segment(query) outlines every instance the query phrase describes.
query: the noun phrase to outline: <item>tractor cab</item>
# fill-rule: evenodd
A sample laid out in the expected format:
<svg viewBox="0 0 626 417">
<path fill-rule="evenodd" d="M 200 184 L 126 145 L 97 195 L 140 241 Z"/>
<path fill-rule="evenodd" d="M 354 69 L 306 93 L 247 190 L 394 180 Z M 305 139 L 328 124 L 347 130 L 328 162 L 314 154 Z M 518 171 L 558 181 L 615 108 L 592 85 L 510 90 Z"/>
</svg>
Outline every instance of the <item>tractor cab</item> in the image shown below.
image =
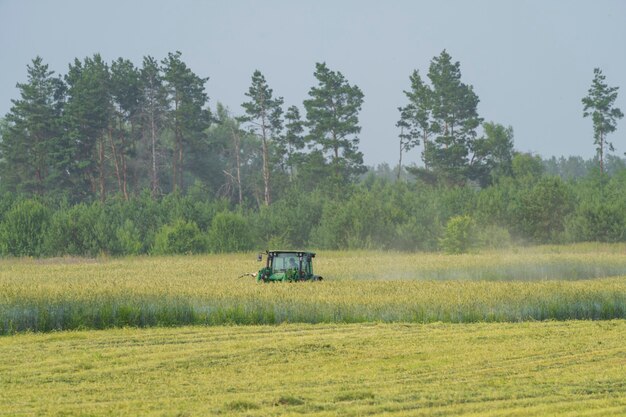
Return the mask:
<svg viewBox="0 0 626 417">
<path fill-rule="evenodd" d="M 321 281 L 322 277 L 313 274 L 313 269 L 312 260 L 315 256 L 314 252 L 292 251 L 281 251 L 275 250 L 266 252 L 266 266 L 259 271 L 257 278 L 257 282 L 267 282 L 286 281 L 290 282 L 297 281 Z M 259 254 L 258 261 L 262 261 L 263 254 Z"/>
</svg>

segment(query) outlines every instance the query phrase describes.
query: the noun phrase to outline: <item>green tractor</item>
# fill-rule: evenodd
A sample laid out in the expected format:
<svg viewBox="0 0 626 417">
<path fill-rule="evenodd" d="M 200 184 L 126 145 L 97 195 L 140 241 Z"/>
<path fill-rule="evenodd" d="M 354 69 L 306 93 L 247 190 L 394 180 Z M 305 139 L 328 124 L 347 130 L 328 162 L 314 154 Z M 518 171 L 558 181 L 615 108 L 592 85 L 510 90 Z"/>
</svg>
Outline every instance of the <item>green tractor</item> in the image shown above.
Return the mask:
<svg viewBox="0 0 626 417">
<path fill-rule="evenodd" d="M 257 282 L 285 282 L 308 281 L 320 281 L 324 278 L 313 273 L 312 259 L 315 257 L 315 253 L 311 252 L 297 251 L 283 251 L 275 250 L 273 251 L 267 251 L 266 266 L 260 270 L 256 275 Z M 257 259 L 260 263 L 264 254 L 259 254 Z"/>
</svg>

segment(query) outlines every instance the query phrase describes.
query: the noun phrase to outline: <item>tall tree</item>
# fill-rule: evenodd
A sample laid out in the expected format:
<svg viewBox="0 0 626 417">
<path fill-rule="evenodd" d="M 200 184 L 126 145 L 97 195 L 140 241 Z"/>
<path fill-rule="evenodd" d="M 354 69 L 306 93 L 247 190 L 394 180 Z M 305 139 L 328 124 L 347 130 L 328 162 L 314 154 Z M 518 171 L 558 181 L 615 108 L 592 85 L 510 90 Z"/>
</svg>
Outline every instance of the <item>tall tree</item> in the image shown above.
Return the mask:
<svg viewBox="0 0 626 417">
<path fill-rule="evenodd" d="M 452 62 L 452 58 L 445 49 L 438 57 L 433 58 L 429 68 L 428 77 L 432 85 L 431 103 L 432 115 L 430 129 L 435 139 L 425 144 L 424 159 L 427 165 L 440 174 L 450 183 L 455 184 L 463 183 L 467 177 L 467 173 L 469 162 L 468 156 L 472 147 L 472 143 L 476 137 L 476 130 L 482 121 L 477 112 L 477 105 L 479 100 L 472 87 L 461 82 L 460 62 Z"/>
<path fill-rule="evenodd" d="M 229 119 L 230 122 L 228 126 L 231 134 L 233 149 L 235 169 L 236 176 L 235 177 L 237 186 L 238 196 L 238 201 L 239 207 L 243 205 L 242 177 L 241 174 L 241 139 L 242 133 L 237 122 L 233 119 Z"/>
<path fill-rule="evenodd" d="M 141 107 L 141 119 L 143 136 L 148 139 L 149 144 L 150 186 L 152 198 L 155 198 L 160 193 L 159 170 L 159 157 L 161 145 L 160 138 L 162 130 L 165 124 L 165 117 L 167 110 L 167 93 L 164 87 L 162 75 L 157 61 L 152 56 L 146 56 L 143 60 L 140 76 L 141 99 L 140 103 Z"/>
<path fill-rule="evenodd" d="M 400 119 L 396 126 L 403 128 L 401 140 L 404 145 L 404 149 L 408 151 L 416 146 L 419 146 L 421 141 L 426 146 L 432 133 L 431 124 L 432 102 L 432 92 L 429 86 L 423 82 L 417 69 L 410 76 L 411 87 L 409 91 L 403 91 L 408 100 L 407 105 L 399 108 L 400 114 Z"/>
<path fill-rule="evenodd" d="M 404 106 L 399 108 L 401 118 L 395 125 L 400 128 L 400 163 L 402 158 L 402 152 L 407 151 L 423 142 L 422 158 L 424 162 L 424 168 L 416 167 L 408 169 L 411 173 L 430 183 L 444 181 L 450 184 L 462 184 L 478 175 L 481 168 L 486 168 L 480 164 L 491 156 L 482 153 L 491 149 L 484 140 L 478 140 L 476 130 L 482 121 L 477 112 L 478 98 L 471 86 L 461 82 L 460 62 L 454 62 L 445 49 L 441 54 L 433 58 L 429 67 L 428 77 L 430 85 L 425 84 L 416 69 L 410 77 L 411 89 L 404 92 L 409 102 Z"/>
<path fill-rule="evenodd" d="M 507 127 L 493 122 L 485 122 L 483 125 L 484 136 L 471 142 L 471 149 L 470 147 L 471 158 L 469 164 L 468 178 L 476 181 L 483 187 L 490 185 L 499 178 L 512 176 L 512 162 L 514 154 L 513 129 L 511 126 Z"/>
<path fill-rule="evenodd" d="M 169 123 L 174 135 L 173 160 L 172 169 L 173 177 L 172 182 L 174 192 L 178 189 L 184 190 L 184 168 L 185 154 L 189 149 L 202 142 L 205 137 L 204 130 L 209 126 L 211 119 L 210 111 L 205 107 L 208 101 L 204 85 L 209 78 L 202 78 L 193 73 L 181 59 L 181 53 L 178 51 L 174 53 L 169 53 L 167 58 L 162 61 L 165 81 L 170 103 L 170 110 L 168 114 Z"/>
<path fill-rule="evenodd" d="M 252 76 L 252 81 L 248 91 L 245 95 L 251 100 L 242 104 L 246 114 L 241 120 L 248 123 L 250 130 L 256 134 L 261 138 L 262 146 L 263 172 L 263 179 L 264 187 L 263 200 L 265 205 L 269 205 L 271 201 L 270 166 L 269 142 L 279 137 L 282 129 L 282 109 L 283 97 L 273 98 L 273 91 L 268 85 L 265 78 L 259 70 L 255 70 Z"/>
<path fill-rule="evenodd" d="M 617 97 L 619 87 L 609 87 L 605 81 L 606 77 L 604 76 L 599 68 L 595 68 L 593 81 L 587 96 L 582 99 L 584 117 L 592 116 L 594 135 L 594 141 L 600 165 L 600 171 L 604 173 L 604 163 L 605 147 L 610 151 L 614 151 L 613 143 L 607 141 L 606 136 L 616 130 L 617 120 L 621 119 L 624 115 L 620 109 L 613 106 Z"/>
<path fill-rule="evenodd" d="M 95 54 L 92 58 L 88 57 L 82 62 L 76 59 L 65 77 L 68 88 L 68 99 L 65 108 L 64 117 L 67 131 L 73 147 L 73 157 L 74 163 L 70 173 L 76 177 L 78 192 L 84 195 L 89 193 L 98 194 L 101 200 L 105 200 L 106 192 L 106 171 L 105 148 L 107 135 L 112 113 L 112 107 L 110 89 L 110 74 L 108 66 L 102 59 L 99 54 Z"/>
<path fill-rule="evenodd" d="M 208 141 L 211 146 L 211 154 L 208 159 L 209 163 L 205 182 L 217 197 L 226 197 L 234 204 L 243 205 L 248 201 L 256 200 L 258 206 L 264 205 L 263 200 L 262 155 L 259 151 L 262 146 L 260 138 L 255 134 L 248 131 L 242 127 L 240 118 L 232 116 L 228 108 L 218 102 L 216 106 L 215 119 L 208 131 Z"/>
<path fill-rule="evenodd" d="M 397 178 L 399 179 L 401 174 L 402 158 L 403 152 L 408 152 L 413 148 L 420 145 L 422 141 L 425 147 L 431 135 L 431 122 L 430 118 L 432 110 L 431 99 L 432 92 L 428 85 L 423 82 L 417 69 L 410 76 L 411 87 L 409 91 L 403 91 L 408 100 L 406 105 L 398 108 L 400 114 L 400 118 L 396 125 L 401 130 L 399 135 L 400 141 L 400 157 L 398 167 Z"/>
<path fill-rule="evenodd" d="M 285 133 L 278 142 L 277 147 L 277 151 L 280 156 L 281 164 L 284 165 L 288 173 L 290 181 L 293 181 L 295 173 L 294 171 L 299 162 L 301 162 L 302 156 L 301 150 L 306 146 L 306 138 L 304 135 L 304 122 L 302 121 L 298 107 L 294 106 L 290 106 L 285 114 Z"/>
<path fill-rule="evenodd" d="M 13 105 L 6 117 L 6 124 L 0 144 L 0 157 L 2 161 L 2 178 L 4 186 L 18 192 L 42 194 L 58 187 L 57 183 L 65 173 L 64 166 L 64 158 L 58 158 L 62 153 L 62 133 L 60 120 L 63 103 L 64 84 L 59 78 L 53 77 L 53 73 L 40 57 L 36 57 L 27 68 L 27 82 L 17 84 L 21 99 L 12 100 Z"/>
<path fill-rule="evenodd" d="M 111 155 L 114 165 L 119 191 L 127 201 L 129 197 L 128 188 L 128 160 L 133 154 L 139 130 L 137 125 L 140 121 L 141 86 L 140 73 L 130 61 L 120 58 L 111 64 L 111 81 L 110 85 L 114 108 L 112 123 L 109 130 L 109 141 L 111 149 Z"/>
<path fill-rule="evenodd" d="M 395 126 L 400 128 L 400 132 L 398 136 L 400 140 L 399 143 L 399 160 L 397 170 L 396 180 L 400 180 L 401 176 L 402 168 L 403 153 L 410 150 L 410 142 L 409 125 L 407 119 L 408 117 L 406 108 L 402 107 L 397 108 L 399 109 L 401 115 L 399 120 Z"/>
<path fill-rule="evenodd" d="M 224 180 L 217 188 L 217 194 L 220 196 L 225 196 L 236 202 L 241 206 L 243 205 L 243 194 L 242 167 L 245 159 L 242 151 L 245 132 L 243 132 L 237 119 L 230 116 L 229 111 L 223 104 L 218 102 L 216 108 L 216 115 L 215 122 L 209 131 L 210 142 L 219 147 L 218 153 L 223 156 L 220 167 Z M 220 175 L 215 175 L 216 179 Z"/>
<path fill-rule="evenodd" d="M 349 84 L 341 73 L 330 70 L 325 63 L 317 63 L 314 74 L 319 84 L 311 88 L 308 94 L 311 97 L 303 102 L 306 110 L 307 126 L 310 131 L 309 135 L 313 144 L 319 145 L 325 154 L 329 154 L 335 178 L 340 181 L 352 179 L 357 175 L 366 171 L 363 162 L 363 155 L 358 149 L 360 128 L 358 117 L 363 101 L 364 95 L 358 86 Z"/>
</svg>

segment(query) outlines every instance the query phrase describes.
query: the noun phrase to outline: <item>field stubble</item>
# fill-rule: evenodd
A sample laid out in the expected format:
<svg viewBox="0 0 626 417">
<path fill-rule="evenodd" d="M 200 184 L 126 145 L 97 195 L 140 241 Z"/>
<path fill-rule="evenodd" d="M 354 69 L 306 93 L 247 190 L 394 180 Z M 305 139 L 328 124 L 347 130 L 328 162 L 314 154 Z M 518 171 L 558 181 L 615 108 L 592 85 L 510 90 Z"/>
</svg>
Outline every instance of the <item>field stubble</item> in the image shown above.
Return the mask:
<svg viewBox="0 0 626 417">
<path fill-rule="evenodd" d="M 16 335 L 0 338 L 0 351 L 8 360 L 0 361 L 0 415 L 61 415 L 65 416 L 106 415 L 177 416 L 206 415 L 244 416 L 281 416 L 285 415 L 342 416 L 382 415 L 391 416 L 526 416 L 549 415 L 572 416 L 623 416 L 626 412 L 626 348 L 623 342 L 626 332 L 625 320 L 527 323 L 429 324 L 288 324 L 277 326 L 240 326 L 186 327 L 174 329 L 125 329 Z"/>
</svg>

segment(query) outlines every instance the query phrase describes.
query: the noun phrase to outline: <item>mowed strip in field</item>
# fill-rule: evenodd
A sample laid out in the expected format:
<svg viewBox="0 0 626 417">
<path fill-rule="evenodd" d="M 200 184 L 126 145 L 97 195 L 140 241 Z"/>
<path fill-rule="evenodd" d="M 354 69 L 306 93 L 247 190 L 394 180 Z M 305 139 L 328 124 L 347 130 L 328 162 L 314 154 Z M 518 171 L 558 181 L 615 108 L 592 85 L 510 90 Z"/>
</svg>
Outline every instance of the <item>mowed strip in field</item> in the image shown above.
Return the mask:
<svg viewBox="0 0 626 417">
<path fill-rule="evenodd" d="M 372 415 L 405 416 L 447 415 L 514 416 L 560 415 L 567 416 L 624 416 L 626 412 L 626 324 L 625 320 L 524 323 L 430 324 L 352 324 L 186 327 L 171 329 L 126 329 L 15 335 L 0 338 L 0 415 L 45 415 L 70 416 L 114 415 L 173 416 L 219 415 L 274 416 L 284 415 L 349 416 Z"/>
</svg>

